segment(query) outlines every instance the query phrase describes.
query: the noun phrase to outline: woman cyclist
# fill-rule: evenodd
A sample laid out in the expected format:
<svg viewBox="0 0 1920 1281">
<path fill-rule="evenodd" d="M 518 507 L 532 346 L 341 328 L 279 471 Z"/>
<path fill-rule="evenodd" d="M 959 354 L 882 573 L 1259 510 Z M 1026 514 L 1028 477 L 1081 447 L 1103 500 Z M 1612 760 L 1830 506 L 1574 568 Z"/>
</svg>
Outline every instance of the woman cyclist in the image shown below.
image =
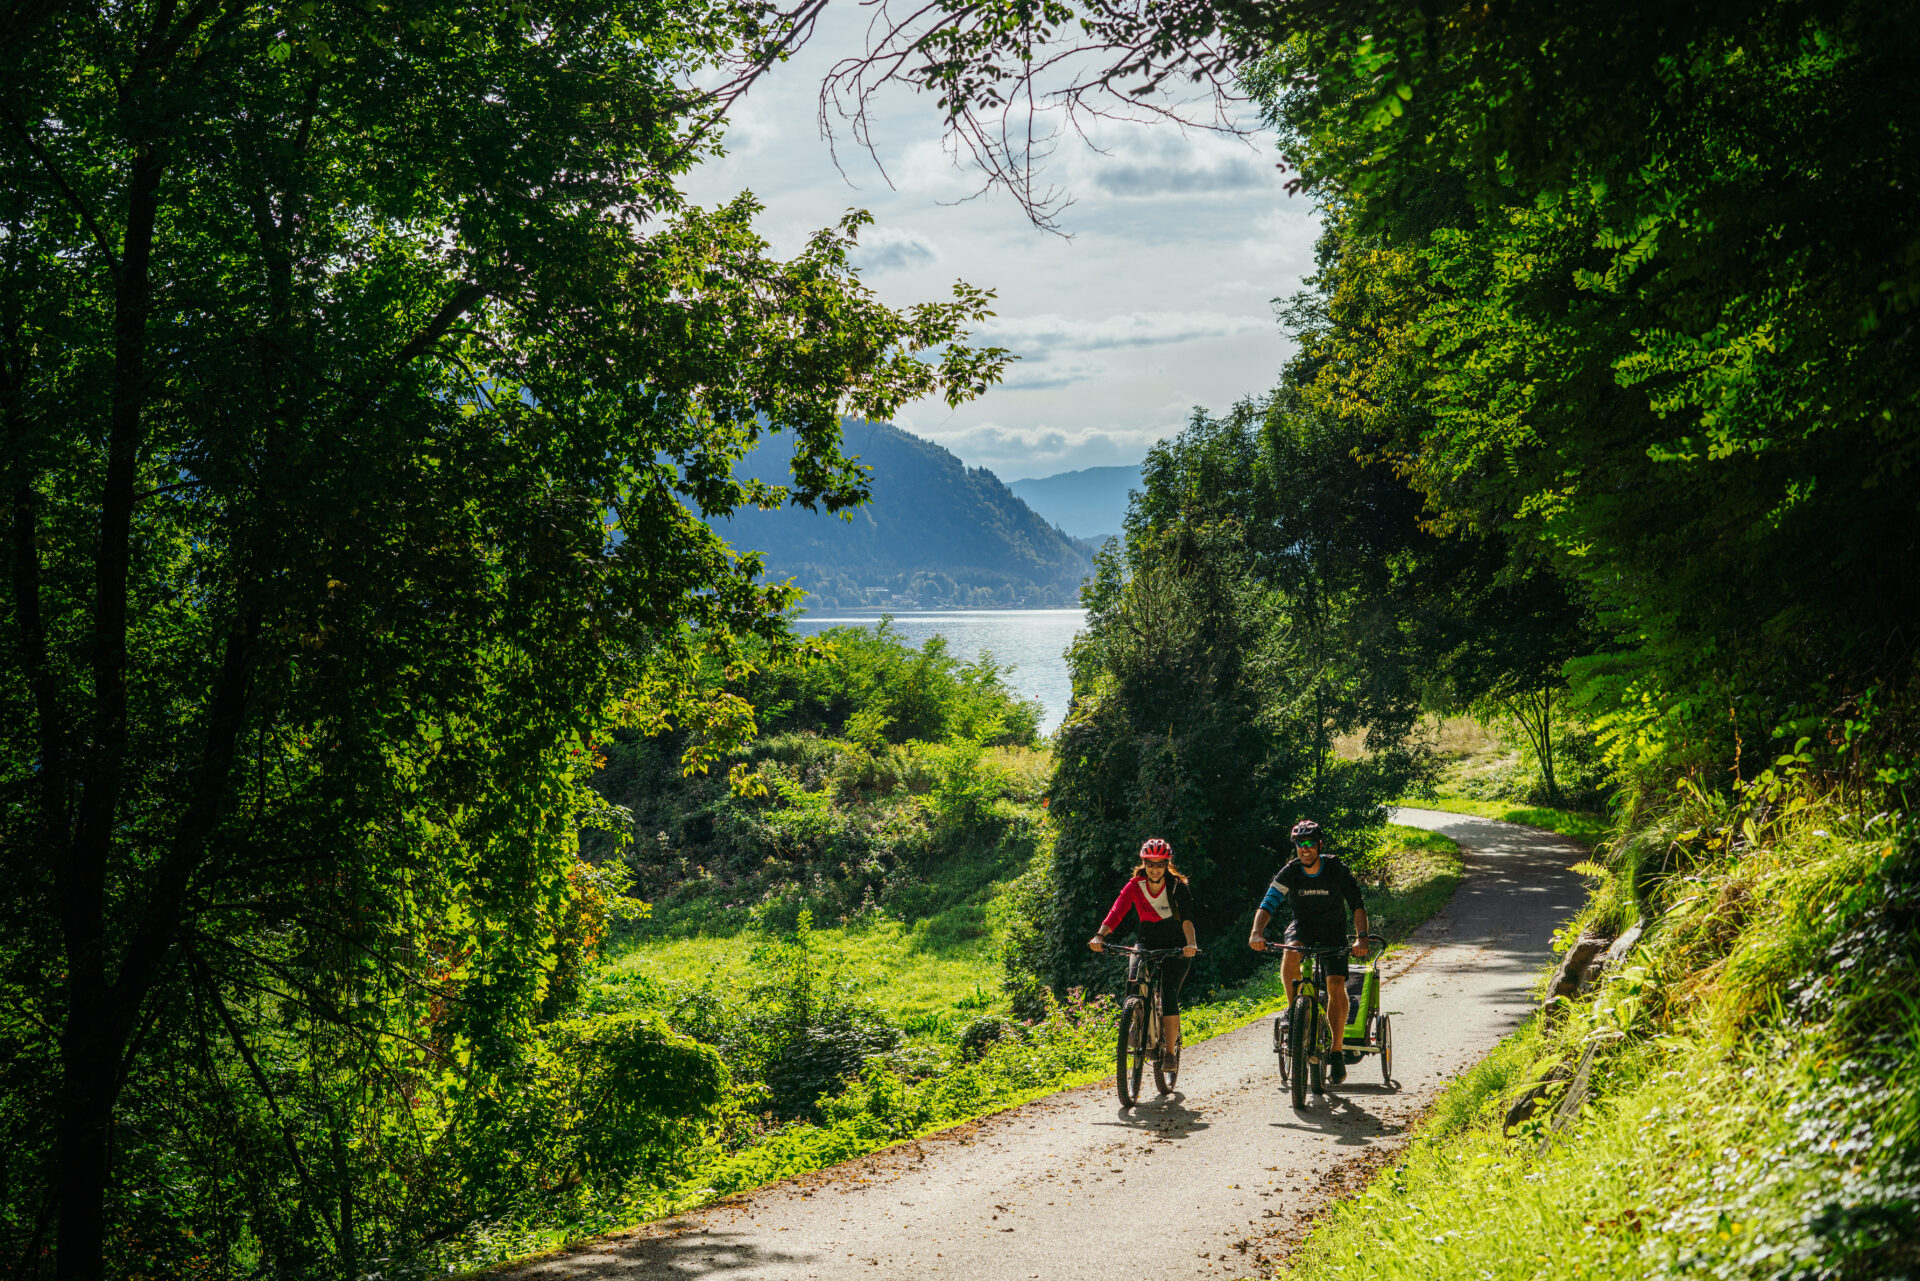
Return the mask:
<svg viewBox="0 0 1920 1281">
<path fill-rule="evenodd" d="M 1158 837 L 1146 839 L 1139 851 L 1139 863 L 1088 946 L 1097 953 L 1104 951 L 1104 939 L 1133 911 L 1139 920 L 1138 935 L 1141 946 L 1150 949 L 1182 947 L 1182 956 L 1166 959 L 1162 972 L 1163 1062 L 1177 1069 L 1180 1040 L 1179 993 L 1197 949 L 1187 879 L 1173 866 L 1171 846 Z"/>
</svg>

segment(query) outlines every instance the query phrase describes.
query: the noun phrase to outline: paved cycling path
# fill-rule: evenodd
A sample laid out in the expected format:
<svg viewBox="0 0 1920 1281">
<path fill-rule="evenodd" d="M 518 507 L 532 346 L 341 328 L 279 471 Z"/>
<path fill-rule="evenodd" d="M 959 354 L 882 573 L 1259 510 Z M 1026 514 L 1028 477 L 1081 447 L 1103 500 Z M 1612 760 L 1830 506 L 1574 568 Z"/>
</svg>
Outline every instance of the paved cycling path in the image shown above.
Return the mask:
<svg viewBox="0 0 1920 1281">
<path fill-rule="evenodd" d="M 1550 960 L 1550 936 L 1585 900 L 1581 880 L 1567 869 L 1585 854 L 1575 843 L 1530 828 L 1434 811 L 1400 810 L 1396 821 L 1442 832 L 1462 844 L 1468 875 L 1451 902 L 1388 962 L 1383 1004 L 1393 1014 L 1398 1091 L 1386 1090 L 1371 1057 L 1352 1069 L 1348 1084 L 1296 1114 L 1280 1090 L 1268 1019 L 1190 1047 L 1184 1056 L 1180 1094 L 1121 1113 L 1110 1081 L 1065 1092 L 931 1138 L 752 1193 L 516 1270 L 518 1278 L 719 1279 L 726 1281 L 949 1277 L 968 1281 L 1236 1277 L 1258 1273 L 1262 1242 L 1326 1202 L 1322 1179 L 1342 1158 L 1404 1141 L 1404 1128 L 1444 1082 L 1479 1059 L 1527 1013 L 1536 973 Z"/>
</svg>

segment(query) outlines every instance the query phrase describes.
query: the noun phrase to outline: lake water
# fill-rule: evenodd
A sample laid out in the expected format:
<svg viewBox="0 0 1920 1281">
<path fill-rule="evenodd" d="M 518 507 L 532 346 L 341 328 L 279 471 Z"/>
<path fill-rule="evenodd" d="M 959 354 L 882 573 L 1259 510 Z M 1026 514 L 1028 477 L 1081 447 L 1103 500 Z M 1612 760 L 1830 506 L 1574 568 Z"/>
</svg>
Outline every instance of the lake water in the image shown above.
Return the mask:
<svg viewBox="0 0 1920 1281">
<path fill-rule="evenodd" d="M 1076 633 L 1085 625 L 1083 609 L 903 612 L 892 614 L 895 629 L 905 641 L 916 646 L 935 634 L 946 637 L 951 654 L 971 660 L 983 651 L 990 652 L 997 662 L 1015 668 L 1005 679 L 1022 698 L 1039 700 L 1045 710 L 1041 731 L 1049 734 L 1063 721 L 1072 691 L 1063 654 Z M 821 614 L 796 619 L 795 631 L 811 635 L 836 626 L 854 625 L 872 627 L 878 623 L 880 615 Z"/>
</svg>

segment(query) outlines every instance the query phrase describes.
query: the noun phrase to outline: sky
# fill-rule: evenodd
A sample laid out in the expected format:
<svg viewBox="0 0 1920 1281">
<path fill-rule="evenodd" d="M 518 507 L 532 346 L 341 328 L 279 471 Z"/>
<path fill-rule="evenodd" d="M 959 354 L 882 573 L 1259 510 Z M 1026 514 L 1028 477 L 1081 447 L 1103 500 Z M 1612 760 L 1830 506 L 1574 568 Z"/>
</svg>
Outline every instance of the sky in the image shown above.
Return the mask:
<svg viewBox="0 0 1920 1281">
<path fill-rule="evenodd" d="M 1067 238 L 1035 227 L 1004 191 L 979 195 L 978 175 L 954 164 L 942 146 L 940 113 L 933 99 L 902 90 L 880 99 L 875 130 L 878 161 L 842 137 L 838 167 L 819 129 L 817 102 L 822 75 L 835 59 L 859 51 L 864 19 L 859 5 L 832 5 L 809 47 L 757 84 L 734 110 L 722 157 L 697 168 L 685 186 L 694 200 L 711 206 L 750 189 L 766 207 L 759 230 L 784 254 L 853 207 L 873 213 L 858 256 L 863 278 L 884 302 L 897 306 L 946 298 L 956 278 L 997 292 L 996 317 L 978 336 L 1020 355 L 1001 384 L 955 411 L 935 397 L 905 406 L 896 423 L 1009 480 L 1139 461 L 1153 442 L 1176 433 L 1197 405 L 1220 412 L 1242 397 L 1270 389 L 1290 348 L 1274 317 L 1273 300 L 1293 295 L 1310 269 L 1318 219 L 1309 201 L 1287 195 L 1270 137 L 1244 140 L 1161 125 L 1102 124 L 1090 143 L 1068 136 L 1056 148 L 1044 175 L 1075 202 L 1057 220 Z"/>
</svg>

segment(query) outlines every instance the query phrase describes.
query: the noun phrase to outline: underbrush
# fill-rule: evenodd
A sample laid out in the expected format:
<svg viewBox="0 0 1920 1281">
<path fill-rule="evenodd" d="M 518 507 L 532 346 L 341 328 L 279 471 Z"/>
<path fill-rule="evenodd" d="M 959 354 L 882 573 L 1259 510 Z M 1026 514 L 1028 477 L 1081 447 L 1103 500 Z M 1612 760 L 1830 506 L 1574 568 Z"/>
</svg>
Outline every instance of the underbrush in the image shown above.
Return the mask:
<svg viewBox="0 0 1920 1281">
<path fill-rule="evenodd" d="M 1402 939 L 1446 904 L 1462 880 L 1464 867 L 1457 843 L 1435 832 L 1389 823 L 1382 831 L 1366 863 L 1372 873 L 1365 888 L 1370 927 L 1392 941 Z"/>
<path fill-rule="evenodd" d="M 1671 805 L 1608 845 L 1592 901 L 1563 944 L 1589 926 L 1612 932 L 1640 918 L 1646 929 L 1634 950 L 1552 1019 L 1537 1018 L 1446 1091 L 1404 1158 L 1312 1232 L 1288 1275 L 1301 1278 L 1667 1276 L 1734 1278 L 1896 1277 L 1920 1272 L 1920 844 L 1910 815 L 1803 777 L 1791 787 L 1774 782 L 1728 800 L 1684 786 Z M 1531 1116 L 1507 1110 L 1541 1081 Z"/>
</svg>

